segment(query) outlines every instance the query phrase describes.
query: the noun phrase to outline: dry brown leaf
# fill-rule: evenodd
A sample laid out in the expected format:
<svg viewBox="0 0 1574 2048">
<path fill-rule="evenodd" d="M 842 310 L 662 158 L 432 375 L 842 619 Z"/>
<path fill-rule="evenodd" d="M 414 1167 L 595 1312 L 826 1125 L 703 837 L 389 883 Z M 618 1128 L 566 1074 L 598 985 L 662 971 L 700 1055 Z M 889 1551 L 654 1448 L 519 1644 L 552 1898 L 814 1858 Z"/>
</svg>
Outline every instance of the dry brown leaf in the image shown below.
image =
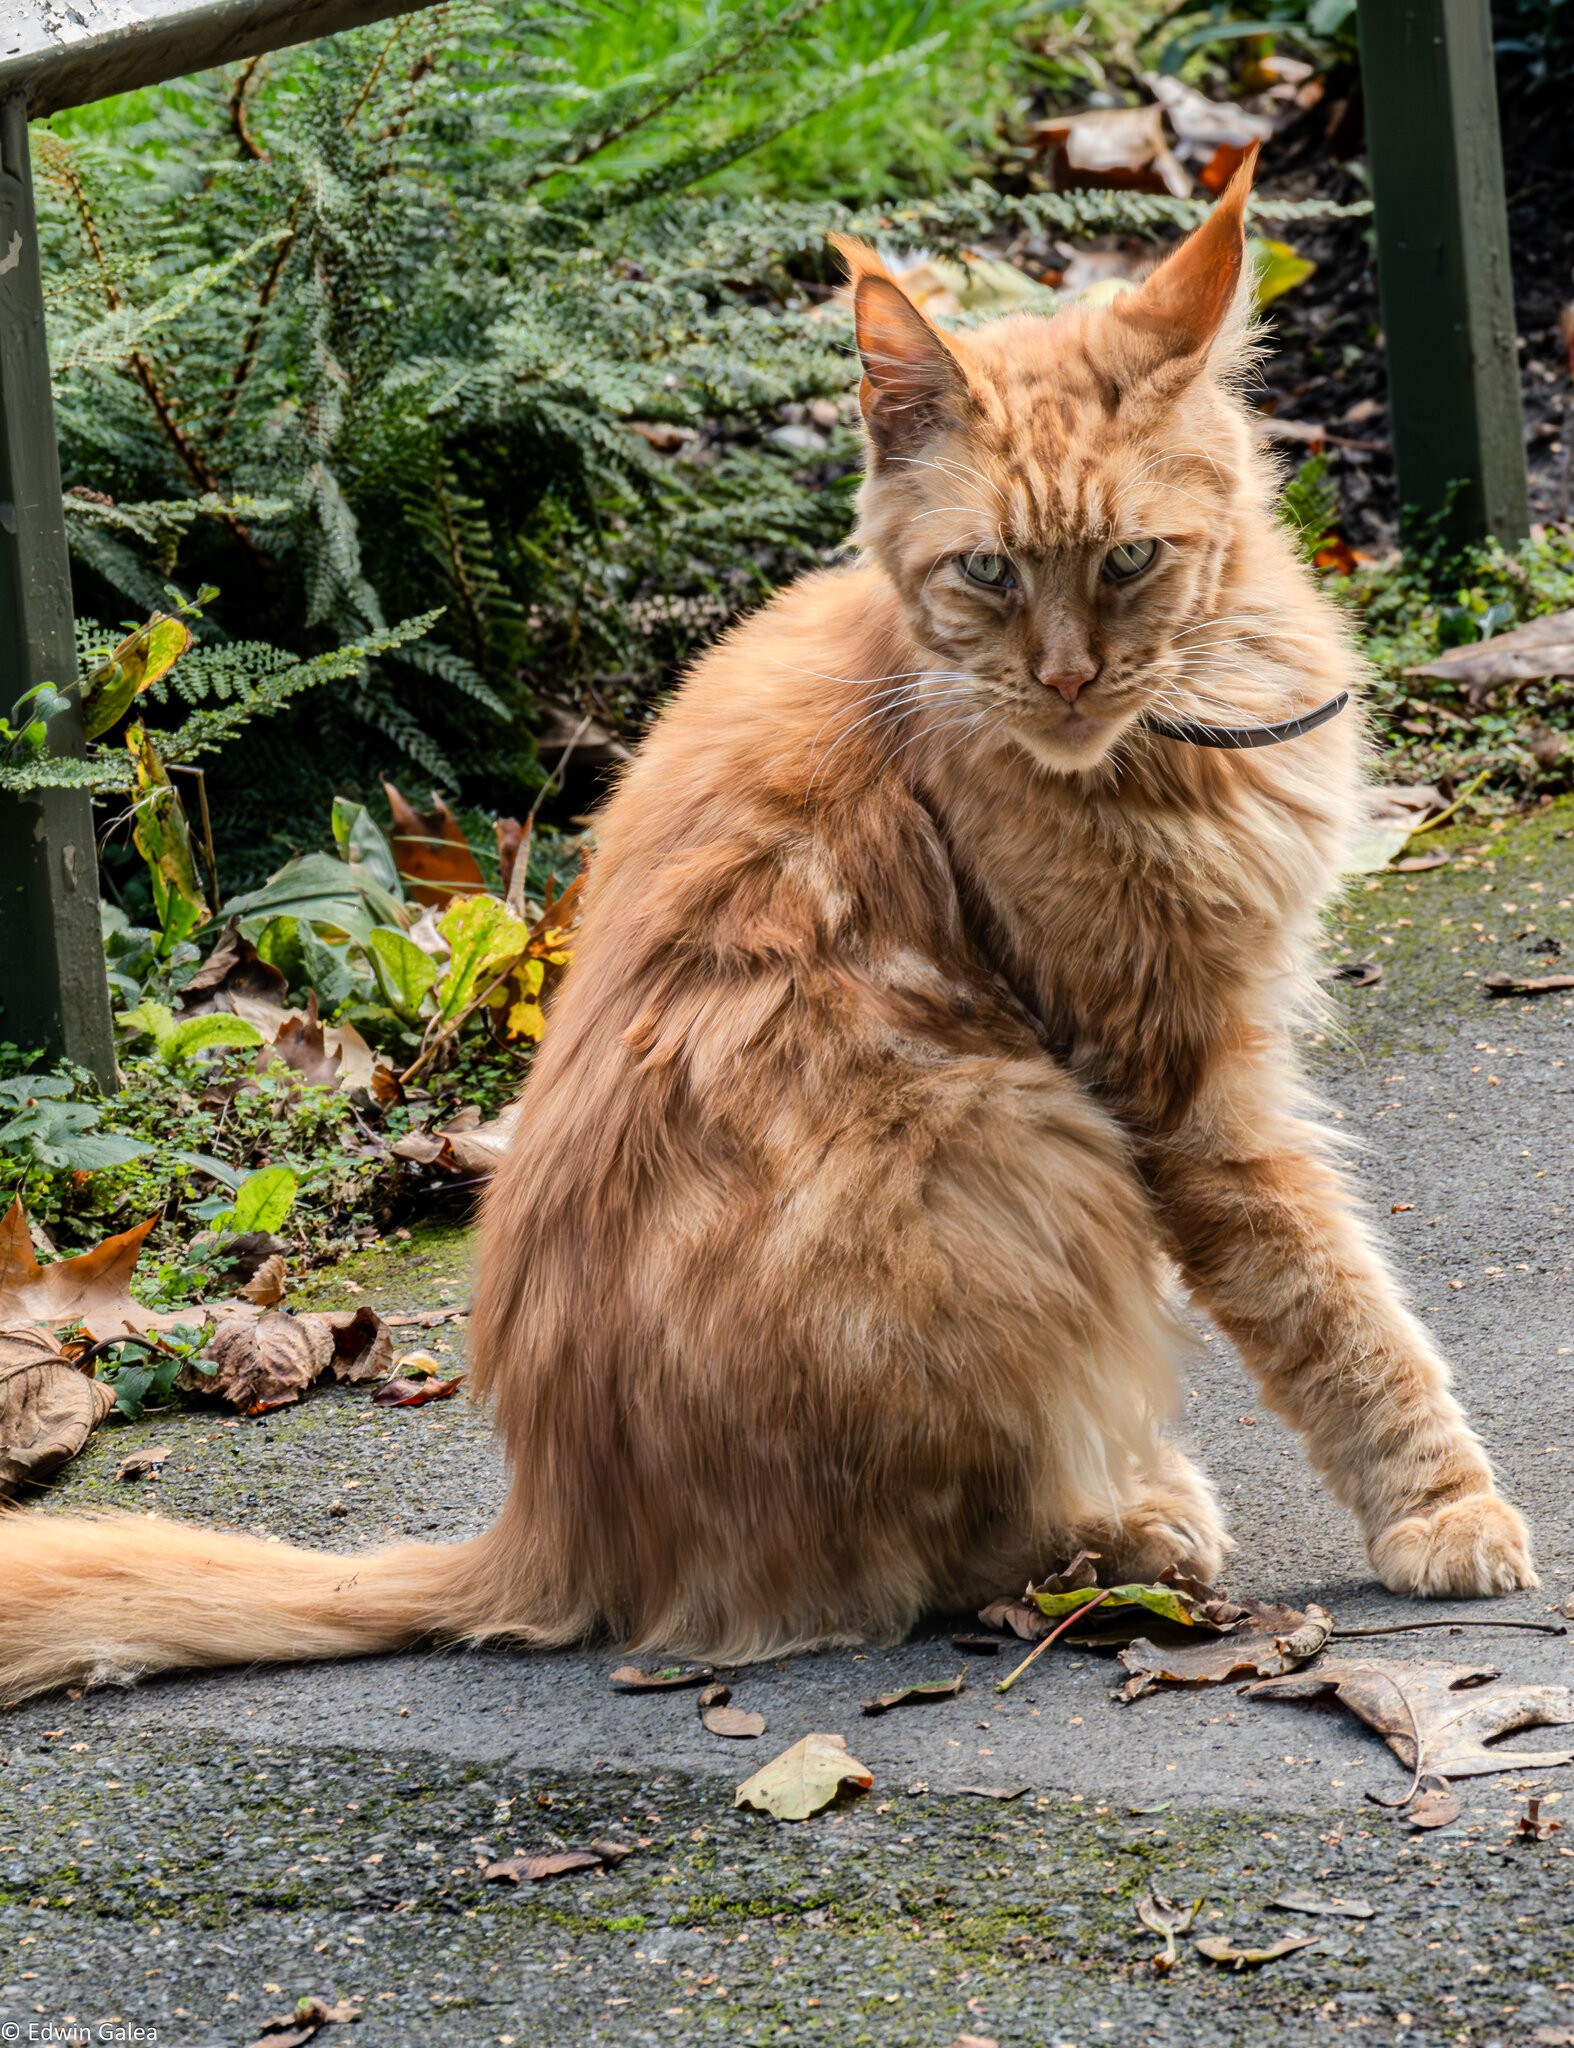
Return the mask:
<svg viewBox="0 0 1574 2048">
<path fill-rule="evenodd" d="M 181 1017 L 185 1017 L 232 1008 L 231 998 L 239 996 L 284 1007 L 289 989 L 286 977 L 278 968 L 260 959 L 253 944 L 241 934 L 237 921 L 230 921 L 203 964 L 181 987 Z"/>
<path fill-rule="evenodd" d="M 1226 1937 L 1203 1937 L 1196 1940 L 1195 1945 L 1198 1951 L 1210 1960 L 1232 1966 L 1238 1971 L 1248 1966 L 1257 1966 L 1316 1945 L 1321 1939 L 1320 1935 L 1284 1936 L 1265 1948 L 1239 1949 Z"/>
<path fill-rule="evenodd" d="M 1151 1888 L 1136 1905 L 1136 1916 L 1145 1928 L 1164 1937 L 1166 1948 L 1152 1957 L 1152 1966 L 1158 1975 L 1169 1975 L 1177 1961 L 1176 1936 L 1190 1930 L 1205 1899 L 1201 1895 L 1190 1903 L 1176 1900 Z"/>
<path fill-rule="evenodd" d="M 1004 1645 L 1003 1639 L 997 1635 L 972 1632 L 962 1632 L 950 1636 L 951 1646 L 968 1654 L 980 1656 L 995 1656 Z"/>
<path fill-rule="evenodd" d="M 247 1280 L 237 1290 L 240 1298 L 255 1306 L 271 1307 L 282 1299 L 286 1290 L 286 1266 L 282 1255 L 273 1253 L 263 1260 Z"/>
<path fill-rule="evenodd" d="M 356 1384 L 383 1379 L 389 1371 L 393 1355 L 393 1340 L 388 1324 L 370 1307 L 363 1305 L 353 1310 L 317 1312 L 296 1317 L 302 1323 L 325 1326 L 331 1346 L 326 1368 L 338 1383 Z"/>
<path fill-rule="evenodd" d="M 319 1997 L 301 1997 L 292 2012 L 265 2022 L 262 2034 L 249 2048 L 306 2048 L 327 2026 L 353 2023 L 359 2019 L 361 2008 L 355 2000 L 348 2000 L 332 2005 Z"/>
<path fill-rule="evenodd" d="M 168 1328 L 193 1321 L 193 1309 L 156 1314 L 143 1309 L 130 1295 L 129 1282 L 142 1244 L 157 1221 L 157 1217 L 108 1238 L 87 1252 L 39 1266 L 19 1196 L 0 1220 L 0 1323 L 42 1323 L 57 1327 L 79 1322 L 95 1341 L 113 1341 L 129 1333 Z"/>
<path fill-rule="evenodd" d="M 1253 1629 L 1220 1636 L 1207 1641 L 1161 1648 L 1139 1637 L 1118 1652 L 1119 1660 L 1132 1675 L 1120 1689 L 1119 1697 L 1129 1703 L 1162 1682 L 1191 1685 L 1221 1683 L 1242 1675 L 1265 1677 L 1287 1674 L 1321 1653 L 1327 1643 L 1334 1618 L 1315 1604 L 1303 1613 L 1248 1603 L 1248 1609 L 1256 1606 Z"/>
<path fill-rule="evenodd" d="M 626 1692 L 642 1692 L 685 1688 L 706 1684 L 715 1678 L 714 1666 L 702 1663 L 689 1664 L 673 1664 L 648 1670 L 630 1665 L 619 1666 L 611 1675 L 611 1682 L 618 1690 Z"/>
<path fill-rule="evenodd" d="M 1482 977 L 1479 986 L 1491 996 L 1533 995 L 1570 990 L 1574 990 L 1574 975 L 1562 974 L 1539 977 L 1526 977 L 1503 972 L 1498 972 Z"/>
<path fill-rule="evenodd" d="M 488 1177 L 496 1170 L 507 1149 L 519 1113 L 517 1105 L 510 1105 L 495 1118 L 483 1124 L 474 1108 L 464 1111 L 437 1130 L 412 1130 L 390 1148 L 395 1156 L 423 1165 L 436 1165 L 443 1172 L 472 1176 Z"/>
<path fill-rule="evenodd" d="M 786 1820 L 804 1820 L 826 1807 L 845 1791 L 862 1791 L 873 1785 L 873 1773 L 847 1752 L 845 1740 L 840 1734 L 810 1733 L 774 1759 L 737 1788 L 734 1806 L 748 1806 Z"/>
<path fill-rule="evenodd" d="M 310 991 L 305 1013 L 291 1012 L 282 1019 L 271 1042 L 259 1051 L 256 1064 L 258 1072 L 265 1072 L 274 1061 L 281 1061 L 305 1083 L 333 1090 L 339 1086 L 342 1062 L 339 1052 L 329 1050 L 318 1014 L 316 992 Z"/>
<path fill-rule="evenodd" d="M 978 1618 L 986 1627 L 1004 1632 L 1008 1631 L 1025 1640 L 1036 1640 L 1046 1635 L 1053 1624 L 1041 1611 L 1020 1599 L 1002 1599 L 991 1603 L 979 1612 Z"/>
<path fill-rule="evenodd" d="M 536 1882 L 577 1871 L 604 1868 L 608 1860 L 598 1849 L 591 1849 L 516 1855 L 490 1863 L 480 1872 L 484 1881 Z"/>
<path fill-rule="evenodd" d="M 1082 1549 L 1075 1554 L 1061 1570 L 1032 1585 L 1029 1591 L 1040 1595 L 1085 1590 L 1098 1584 L 1097 1568 L 1101 1554 Z"/>
<path fill-rule="evenodd" d="M 1446 679 L 1463 685 L 1467 705 L 1477 709 L 1492 689 L 1505 682 L 1574 674 L 1574 608 L 1535 619 L 1530 623 L 1470 645 L 1449 649 L 1435 661 L 1406 670 L 1405 674 Z"/>
<path fill-rule="evenodd" d="M 1546 1768 L 1574 1762 L 1574 1751 L 1512 1750 L 1489 1746 L 1502 1736 L 1533 1727 L 1574 1725 L 1574 1691 L 1563 1687 L 1521 1684 L 1503 1679 L 1495 1668 L 1462 1666 L 1424 1661 L 1366 1661 L 1327 1659 L 1313 1671 L 1258 1682 L 1246 1689 L 1253 1696 L 1299 1702 L 1323 1697 L 1330 1693 L 1382 1736 L 1406 1768 L 1417 1770 L 1416 1735 L 1421 1739 L 1420 1774 L 1454 1780 L 1506 1771 Z"/>
<path fill-rule="evenodd" d="M 1052 174 L 1061 189 L 1090 186 L 1171 194 L 1183 198 L 1191 194 L 1191 179 L 1171 150 L 1164 128 L 1162 109 L 1155 102 L 1143 106 L 1105 108 L 1054 117 L 1039 124 L 1033 134 L 1040 147 L 1053 147 Z"/>
<path fill-rule="evenodd" d="M 1329 1915 L 1367 1920 L 1374 1916 L 1375 1909 L 1365 1900 L 1338 1897 L 1325 1897 L 1306 1891 L 1286 1891 L 1268 1902 L 1277 1909 L 1315 1915 Z"/>
<path fill-rule="evenodd" d="M 54 1336 L 46 1330 L 25 1326 L 0 1327 L 0 1499 L 28 1485 L 37 1485 L 73 1457 L 116 1404 L 114 1390 L 81 1370 L 65 1356 Z"/>
<path fill-rule="evenodd" d="M 1459 1801 L 1445 1779 L 1439 1778 L 1431 1782 L 1407 1808 L 1406 1819 L 1413 1830 L 1426 1831 L 1447 1826 L 1459 1818 L 1461 1809 Z"/>
<path fill-rule="evenodd" d="M 115 1475 L 117 1482 L 156 1476 L 162 1465 L 171 1454 L 171 1447 L 167 1445 L 149 1446 L 124 1458 Z"/>
<path fill-rule="evenodd" d="M 965 1687 L 965 1674 L 960 1672 L 950 1678 L 912 1684 L 862 1702 L 862 1711 L 865 1715 L 878 1716 L 900 1706 L 956 1697 Z"/>
<path fill-rule="evenodd" d="M 372 1404 L 384 1407 L 413 1407 L 452 1397 L 462 1383 L 464 1375 L 460 1374 L 446 1380 L 429 1377 L 419 1378 L 395 1378 L 384 1383 L 372 1396 Z"/>
<path fill-rule="evenodd" d="M 699 1694 L 696 1702 L 703 1725 L 713 1734 L 733 1739 L 755 1739 L 765 1732 L 765 1718 L 758 1713 L 730 1706 L 731 1689 L 723 1684 L 707 1685 Z"/>
<path fill-rule="evenodd" d="M 228 1313 L 217 1322 L 199 1356 L 218 1368 L 213 1374 L 199 1371 L 193 1362 L 184 1367 L 176 1383 L 181 1391 L 216 1396 L 248 1415 L 258 1415 L 291 1403 L 328 1368 L 333 1355 L 333 1340 L 324 1318 L 292 1316 L 278 1311 L 253 1309 Z"/>
<path fill-rule="evenodd" d="M 398 872 L 408 895 L 415 902 L 439 908 L 456 895 L 487 894 L 485 881 L 461 826 L 439 793 L 432 792 L 432 811 L 424 813 L 412 806 L 391 782 L 383 784 L 392 814 L 391 844 Z"/>
</svg>

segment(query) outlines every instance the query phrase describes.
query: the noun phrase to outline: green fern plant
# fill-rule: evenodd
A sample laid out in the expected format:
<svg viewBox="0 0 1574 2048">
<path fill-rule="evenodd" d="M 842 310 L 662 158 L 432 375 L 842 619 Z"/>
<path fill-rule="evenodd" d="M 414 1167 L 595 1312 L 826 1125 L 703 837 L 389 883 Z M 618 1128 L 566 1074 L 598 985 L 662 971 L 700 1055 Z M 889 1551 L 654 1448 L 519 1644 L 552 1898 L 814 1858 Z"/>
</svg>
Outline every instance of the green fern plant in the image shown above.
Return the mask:
<svg viewBox="0 0 1574 2048">
<path fill-rule="evenodd" d="M 445 0 L 445 4 L 139 98 L 140 115 L 112 137 L 35 132 L 68 517 L 85 611 L 149 610 L 166 587 L 220 586 L 174 688 L 199 692 L 161 746 L 212 751 L 262 708 L 284 712 L 235 773 L 220 755 L 214 783 L 251 838 L 278 827 L 258 811 L 257 770 L 301 812 L 320 778 L 364 785 L 392 748 L 448 786 L 535 778 L 528 727 L 539 690 L 637 721 L 687 649 L 685 619 L 715 622 L 844 538 L 856 444 L 841 426 L 816 462 L 770 440 L 783 403 L 845 394 L 854 374 L 844 325 L 814 316 L 829 287 L 824 237 L 831 226 L 953 246 L 1005 221 L 1074 234 L 1118 226 L 1154 232 L 1198 217 L 1185 203 L 1107 193 L 1005 199 L 988 187 L 864 211 L 808 200 L 747 200 L 717 186 L 751 151 L 945 53 L 946 29 L 839 69 L 816 56 L 820 0 L 716 0 L 703 31 L 634 75 L 586 86 L 568 72 L 558 14 L 521 0 Z M 308 745 L 292 698 L 317 681 Z"/>
</svg>

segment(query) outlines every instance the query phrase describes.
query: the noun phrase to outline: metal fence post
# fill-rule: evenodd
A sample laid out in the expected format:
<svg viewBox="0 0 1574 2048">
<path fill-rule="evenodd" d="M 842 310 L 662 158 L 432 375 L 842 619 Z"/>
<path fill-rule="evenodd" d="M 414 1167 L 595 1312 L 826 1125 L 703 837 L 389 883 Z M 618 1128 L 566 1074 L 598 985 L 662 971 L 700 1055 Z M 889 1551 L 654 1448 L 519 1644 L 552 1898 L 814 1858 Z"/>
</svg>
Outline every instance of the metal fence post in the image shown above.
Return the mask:
<svg viewBox="0 0 1574 2048">
<path fill-rule="evenodd" d="M 50 386 L 25 99 L 15 92 L 0 100 L 0 700 L 0 711 L 38 682 L 67 683 L 76 675 L 71 590 Z M 106 1088 L 116 1086 L 115 1054 L 99 914 L 98 881 L 91 801 L 85 790 L 54 789 L 21 796 L 0 792 L 0 1037 L 49 1057 L 67 1057 L 92 1070 Z M 49 733 L 53 752 L 80 755 L 85 751 L 78 716 L 55 719 Z"/>
<path fill-rule="evenodd" d="M 1529 525 L 1520 384 L 1489 0 L 1361 0 L 1358 10 L 1368 154 L 1374 189 L 1381 298 L 1390 391 L 1390 419 L 1401 503 L 1426 517 L 1449 509 L 1444 531 L 1455 543 L 1495 536 L 1510 545 L 1526 536 Z"/>
</svg>

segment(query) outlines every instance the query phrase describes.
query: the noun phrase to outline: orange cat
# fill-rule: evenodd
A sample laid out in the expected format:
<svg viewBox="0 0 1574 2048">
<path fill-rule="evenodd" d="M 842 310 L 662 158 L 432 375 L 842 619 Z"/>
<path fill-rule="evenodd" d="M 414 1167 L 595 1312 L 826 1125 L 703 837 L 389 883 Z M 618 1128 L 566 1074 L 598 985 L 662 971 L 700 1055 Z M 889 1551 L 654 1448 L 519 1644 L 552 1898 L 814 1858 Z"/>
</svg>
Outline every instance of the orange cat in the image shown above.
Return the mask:
<svg viewBox="0 0 1574 2048">
<path fill-rule="evenodd" d="M 350 1654 L 437 1635 L 567 1643 L 591 1634 L 735 1661 L 820 1642 L 895 1638 L 928 1609 L 972 1606 L 1088 1544 L 1116 1577 L 1218 1570 L 1227 1541 L 1211 1486 L 1167 1436 L 1183 1339 L 1170 1304 L 1176 1267 L 1362 1526 L 1379 1577 L 1404 1593 L 1479 1595 L 1535 1584 L 1527 1538 L 1302 1111 L 1288 1029 L 1308 990 L 1313 936 L 1358 799 L 1363 744 L 1353 709 L 1285 744 L 1240 752 L 1187 744 L 1186 721 L 1256 728 L 1300 714 L 1360 680 L 1337 615 L 1313 590 L 1273 509 L 1274 479 L 1235 387 L 1242 354 L 1243 174 L 1203 227 L 1130 296 L 943 337 L 913 308 L 870 250 L 848 244 L 869 440 L 856 566 L 804 578 L 701 660 L 604 813 L 586 930 L 526 1092 L 511 1155 L 488 1196 L 471 1368 L 508 1442 L 514 1486 L 498 1525 L 473 1543 L 338 1558 L 156 1521 L 7 1520 L 0 1592 L 0 1697 L 179 1665 Z"/>
</svg>

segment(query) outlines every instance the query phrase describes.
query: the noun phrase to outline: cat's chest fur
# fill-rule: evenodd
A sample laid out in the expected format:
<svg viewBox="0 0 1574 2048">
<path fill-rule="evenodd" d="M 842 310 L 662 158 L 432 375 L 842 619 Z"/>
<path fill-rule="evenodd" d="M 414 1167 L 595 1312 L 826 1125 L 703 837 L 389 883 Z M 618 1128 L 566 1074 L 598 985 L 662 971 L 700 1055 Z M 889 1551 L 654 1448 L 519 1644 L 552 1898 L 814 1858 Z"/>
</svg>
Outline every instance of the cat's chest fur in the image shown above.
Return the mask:
<svg viewBox="0 0 1574 2048">
<path fill-rule="evenodd" d="M 966 919 L 990 961 L 1042 1025 L 1047 1045 L 1116 1115 L 1142 1128 L 1160 1127 L 1184 1112 L 1214 1056 L 1248 1030 L 1271 1028 L 1283 1018 L 1304 968 L 1312 915 L 1330 877 L 1326 834 L 1283 802 L 1259 773 L 1242 802 L 1188 814 L 1184 807 L 1114 808 L 1086 801 L 1070 786 L 1046 796 L 1040 783 L 984 782 L 948 792 L 943 825 Z"/>
</svg>

